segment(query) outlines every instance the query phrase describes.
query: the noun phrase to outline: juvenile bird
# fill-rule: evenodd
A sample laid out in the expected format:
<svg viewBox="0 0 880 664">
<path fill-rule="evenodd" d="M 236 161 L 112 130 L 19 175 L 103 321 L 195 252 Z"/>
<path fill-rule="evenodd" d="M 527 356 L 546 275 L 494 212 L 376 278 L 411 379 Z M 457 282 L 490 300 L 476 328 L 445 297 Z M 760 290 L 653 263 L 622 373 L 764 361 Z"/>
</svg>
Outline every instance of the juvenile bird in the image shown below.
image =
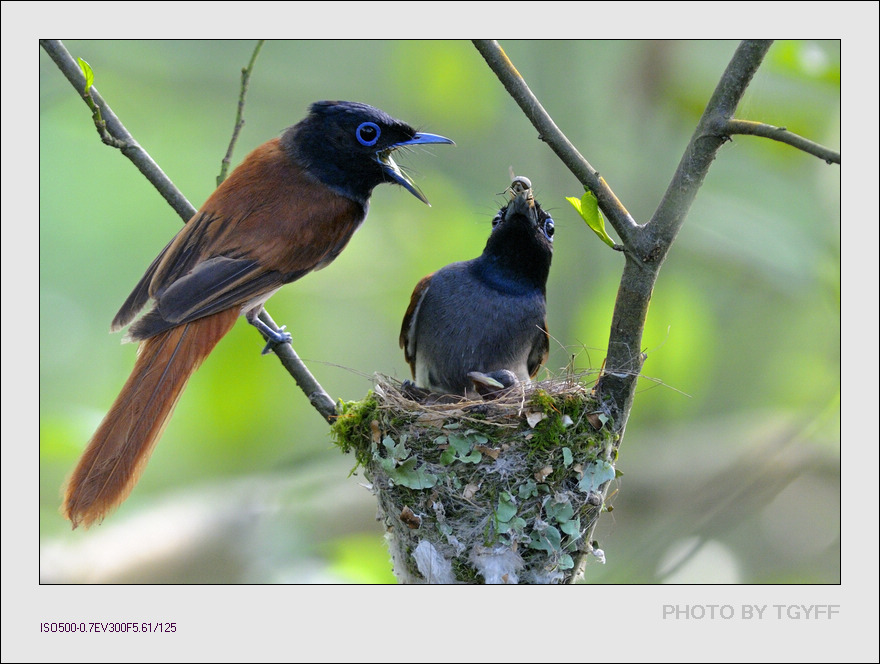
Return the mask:
<svg viewBox="0 0 880 664">
<path fill-rule="evenodd" d="M 96 523 L 128 496 L 138 479 L 190 376 L 242 314 L 269 339 L 268 348 L 291 340 L 290 333 L 273 331 L 258 319 L 265 302 L 278 288 L 334 261 L 366 217 L 372 189 L 383 182 L 399 183 L 426 204 L 427 200 L 390 156 L 399 147 L 453 142 L 441 136 L 421 132 L 373 107 L 355 102 L 320 101 L 311 105 L 306 118 L 250 153 L 158 255 L 114 318 L 111 332 L 128 325 L 151 298 L 152 308 L 131 326 L 125 340 L 141 342 L 133 372 L 91 440 L 66 485 L 62 511 L 74 526 Z"/>
<path fill-rule="evenodd" d="M 492 222 L 493 227 L 482 255 L 469 261 L 452 263 L 425 277 L 416 285 L 403 320 L 399 342 L 412 371 L 415 385 L 433 392 L 479 398 L 478 381 L 489 375 L 504 388 L 511 384 L 510 371 L 515 379 L 524 382 L 534 377 L 548 356 L 549 342 L 546 320 L 546 283 L 551 262 L 554 222 L 535 200 L 529 185 L 511 193 L 511 201 L 496 214 Z"/>
</svg>

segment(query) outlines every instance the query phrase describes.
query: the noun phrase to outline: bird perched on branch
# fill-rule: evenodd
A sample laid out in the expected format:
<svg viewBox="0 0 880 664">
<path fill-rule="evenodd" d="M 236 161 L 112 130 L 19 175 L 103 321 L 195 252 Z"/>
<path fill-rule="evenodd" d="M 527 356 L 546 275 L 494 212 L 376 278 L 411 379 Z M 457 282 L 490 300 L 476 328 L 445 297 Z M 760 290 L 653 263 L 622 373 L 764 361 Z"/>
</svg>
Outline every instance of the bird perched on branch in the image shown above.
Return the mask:
<svg viewBox="0 0 880 664">
<path fill-rule="evenodd" d="M 135 485 L 189 378 L 241 314 L 263 333 L 270 347 L 291 340 L 289 332 L 273 330 L 258 319 L 266 300 L 283 285 L 325 266 L 338 256 L 367 215 L 372 189 L 383 182 L 398 183 L 426 204 L 427 199 L 391 158 L 392 152 L 402 147 L 453 142 L 441 136 L 420 132 L 380 110 L 362 103 L 322 101 L 312 104 L 306 118 L 251 152 L 153 261 L 112 322 L 111 332 L 128 325 L 151 298 L 154 306 L 131 326 L 125 340 L 140 342 L 137 360 L 129 379 L 92 438 L 66 485 L 62 510 L 73 526 L 94 524 L 125 499 Z"/>
<path fill-rule="evenodd" d="M 508 191 L 511 200 L 493 217 L 493 227 L 482 255 L 472 260 L 450 264 L 424 278 L 416 285 L 403 321 L 399 340 L 417 387 L 434 392 L 476 398 L 533 378 L 546 360 L 550 348 L 546 320 L 546 283 L 551 262 L 554 221 L 534 199 L 530 182 L 525 178 L 516 178 Z"/>
</svg>

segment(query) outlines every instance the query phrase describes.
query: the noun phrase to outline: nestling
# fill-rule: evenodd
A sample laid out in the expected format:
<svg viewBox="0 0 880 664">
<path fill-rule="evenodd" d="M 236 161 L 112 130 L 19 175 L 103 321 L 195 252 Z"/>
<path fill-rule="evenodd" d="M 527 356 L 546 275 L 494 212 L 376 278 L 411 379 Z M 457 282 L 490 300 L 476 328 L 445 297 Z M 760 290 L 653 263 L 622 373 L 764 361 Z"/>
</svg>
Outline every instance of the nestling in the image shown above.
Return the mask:
<svg viewBox="0 0 880 664">
<path fill-rule="evenodd" d="M 403 321 L 399 340 L 417 387 L 434 392 L 480 399 L 472 373 L 490 375 L 504 388 L 512 382 L 506 378 L 511 371 L 517 381 L 527 382 L 535 376 L 548 357 L 549 337 L 546 320 L 546 286 L 552 255 L 554 222 L 535 200 L 531 189 L 521 186 L 511 191 L 512 200 L 494 216 L 493 227 L 482 255 L 474 259 L 450 264 L 422 279 L 415 288 Z"/>
</svg>

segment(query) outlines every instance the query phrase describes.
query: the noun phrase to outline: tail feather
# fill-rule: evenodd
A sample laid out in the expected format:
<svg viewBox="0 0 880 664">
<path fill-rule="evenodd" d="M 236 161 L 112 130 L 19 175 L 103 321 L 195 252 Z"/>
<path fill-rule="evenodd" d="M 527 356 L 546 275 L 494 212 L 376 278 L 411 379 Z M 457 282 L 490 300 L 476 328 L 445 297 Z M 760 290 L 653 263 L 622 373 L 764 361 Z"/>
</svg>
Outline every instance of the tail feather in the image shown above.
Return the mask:
<svg viewBox="0 0 880 664">
<path fill-rule="evenodd" d="M 189 378 L 221 339 L 233 326 L 238 314 L 237 309 L 231 309 L 167 330 L 142 342 L 133 371 L 113 405 L 93 436 L 66 486 L 62 513 L 71 521 L 74 528 L 81 524 L 87 527 L 101 520 L 127 497 L 137 482 Z"/>
</svg>

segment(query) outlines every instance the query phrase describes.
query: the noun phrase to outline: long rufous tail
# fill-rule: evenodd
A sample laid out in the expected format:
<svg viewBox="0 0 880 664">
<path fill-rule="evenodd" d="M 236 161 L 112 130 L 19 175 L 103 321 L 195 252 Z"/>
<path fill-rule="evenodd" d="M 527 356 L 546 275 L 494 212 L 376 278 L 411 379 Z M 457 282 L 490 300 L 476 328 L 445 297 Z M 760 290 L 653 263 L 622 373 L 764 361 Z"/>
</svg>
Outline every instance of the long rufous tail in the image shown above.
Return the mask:
<svg viewBox="0 0 880 664">
<path fill-rule="evenodd" d="M 227 332 L 232 328 L 239 313 L 237 308 L 232 308 L 168 330 L 141 342 L 133 371 L 113 405 L 93 436 L 65 488 L 62 512 L 75 528 L 81 524 L 87 527 L 101 520 L 127 497 L 137 482 L 189 378 Z"/>
</svg>

